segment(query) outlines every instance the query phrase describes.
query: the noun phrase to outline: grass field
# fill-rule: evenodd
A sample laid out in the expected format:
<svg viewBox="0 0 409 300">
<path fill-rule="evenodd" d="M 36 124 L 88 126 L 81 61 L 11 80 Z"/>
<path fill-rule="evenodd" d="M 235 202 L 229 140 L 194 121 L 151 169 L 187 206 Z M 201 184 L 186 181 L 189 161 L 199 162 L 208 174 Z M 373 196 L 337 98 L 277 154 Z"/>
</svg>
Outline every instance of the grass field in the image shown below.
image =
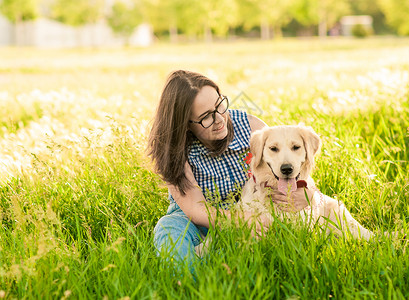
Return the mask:
<svg viewBox="0 0 409 300">
<path fill-rule="evenodd" d="M 157 175 L 153 173 L 144 152 L 146 137 L 162 87 L 169 72 L 176 69 L 187 69 L 201 72 L 218 82 L 223 92 L 233 100 L 233 106 L 257 115 L 270 125 L 303 123 L 313 127 L 322 138 L 323 146 L 313 176 L 321 192 L 343 201 L 358 221 L 373 231 L 409 231 L 409 39 L 384 38 L 363 40 L 328 39 L 324 41 L 286 39 L 275 42 L 237 41 L 211 44 L 179 45 L 158 44 L 149 48 L 131 49 L 95 49 L 53 50 L 6 48 L 0 50 L 0 298 L 37 299 L 296 299 L 409 299 L 409 265 L 408 240 L 384 237 L 368 242 L 324 235 L 318 227 L 313 232 L 290 223 L 275 223 L 262 240 L 251 240 L 249 228 L 244 227 L 215 230 L 211 253 L 196 264 L 196 279 L 186 269 L 176 270 L 175 266 L 156 256 L 152 241 L 152 229 L 167 209 L 167 191 Z"/>
</svg>

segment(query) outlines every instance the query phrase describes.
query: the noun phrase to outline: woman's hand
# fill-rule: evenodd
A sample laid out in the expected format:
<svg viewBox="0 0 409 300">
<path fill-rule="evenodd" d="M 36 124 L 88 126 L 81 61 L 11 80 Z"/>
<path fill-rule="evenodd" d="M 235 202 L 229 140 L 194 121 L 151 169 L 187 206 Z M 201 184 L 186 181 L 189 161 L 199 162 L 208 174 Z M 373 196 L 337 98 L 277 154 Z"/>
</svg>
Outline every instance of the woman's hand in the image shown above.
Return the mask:
<svg viewBox="0 0 409 300">
<path fill-rule="evenodd" d="M 262 237 L 268 230 L 272 222 L 272 220 L 271 216 L 264 214 L 255 214 L 251 212 L 243 212 L 244 216 L 244 218 L 249 226 L 253 226 L 254 231 L 252 231 L 252 235 L 255 237 Z"/>
<path fill-rule="evenodd" d="M 306 207 L 311 203 L 313 197 L 314 191 L 307 188 L 297 188 L 297 190 L 286 195 L 283 194 L 277 190 L 274 190 L 272 196 L 272 201 L 279 206 L 280 209 L 286 212 L 295 213 L 299 212 Z"/>
</svg>

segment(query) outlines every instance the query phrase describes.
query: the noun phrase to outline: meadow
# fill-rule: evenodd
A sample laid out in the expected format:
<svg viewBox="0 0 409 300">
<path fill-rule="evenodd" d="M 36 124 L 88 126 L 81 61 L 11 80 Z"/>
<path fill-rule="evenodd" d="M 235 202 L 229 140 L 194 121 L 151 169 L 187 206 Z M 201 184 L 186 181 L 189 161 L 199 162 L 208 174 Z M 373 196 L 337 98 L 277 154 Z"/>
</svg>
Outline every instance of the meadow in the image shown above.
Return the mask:
<svg viewBox="0 0 409 300">
<path fill-rule="evenodd" d="M 145 151 L 146 139 L 163 84 L 171 70 L 186 69 L 201 72 L 216 81 L 231 100 L 232 106 L 256 115 L 270 125 L 303 123 L 314 128 L 324 142 L 312 176 L 323 194 L 342 200 L 357 220 L 375 232 L 409 231 L 409 39 L 373 38 L 364 40 L 346 39 L 287 39 L 266 42 L 237 40 L 210 44 L 157 44 L 148 48 L 110 49 L 59 49 L 0 48 L 0 298 L 15 299 L 379 299 L 409 299 L 409 258 L 407 238 L 379 236 L 369 242 L 352 239 L 348 236 L 327 236 L 318 226 L 311 231 L 292 223 L 276 222 L 262 239 L 251 239 L 251 229 L 247 225 L 218 227 L 211 232 L 214 237 L 210 253 L 197 261 L 195 277 L 186 269 L 174 265 L 169 257 L 158 257 L 153 246 L 153 227 L 167 209 L 167 188 L 154 172 Z"/>
</svg>

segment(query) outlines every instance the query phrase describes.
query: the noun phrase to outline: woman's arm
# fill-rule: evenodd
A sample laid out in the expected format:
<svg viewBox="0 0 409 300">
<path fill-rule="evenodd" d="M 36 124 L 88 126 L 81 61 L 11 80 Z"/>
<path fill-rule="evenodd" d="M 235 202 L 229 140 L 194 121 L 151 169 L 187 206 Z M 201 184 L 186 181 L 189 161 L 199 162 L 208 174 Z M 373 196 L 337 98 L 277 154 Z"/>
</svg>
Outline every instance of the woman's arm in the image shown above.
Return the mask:
<svg viewBox="0 0 409 300">
<path fill-rule="evenodd" d="M 205 201 L 206 201 L 195 179 L 190 166 L 186 161 L 185 166 L 185 173 L 187 178 L 192 185 L 192 187 L 186 191 L 184 195 L 180 193 L 180 192 L 174 185 L 168 184 L 169 191 L 175 200 L 178 205 L 186 215 L 195 225 L 203 226 L 208 228 L 210 224 L 206 208 Z"/>
<path fill-rule="evenodd" d="M 211 223 L 214 227 L 217 216 L 223 215 L 231 220 L 232 212 L 228 210 L 218 209 L 212 206 L 206 206 L 206 201 L 195 179 L 190 166 L 186 161 L 185 166 L 185 172 L 187 179 L 191 182 L 193 187 L 186 191 L 183 196 L 175 186 L 168 184 L 169 190 L 178 205 L 186 215 L 195 225 L 202 226 L 209 228 Z M 255 229 L 257 234 L 261 235 L 266 230 L 267 230 L 270 224 L 270 219 L 265 216 L 255 216 L 248 212 L 243 212 L 239 217 L 246 221 L 255 222 Z"/>
<path fill-rule="evenodd" d="M 252 133 L 253 132 L 257 130 L 261 129 L 266 126 L 268 125 L 263 121 L 257 117 L 256 117 L 252 115 L 248 114 L 248 118 Z"/>
</svg>

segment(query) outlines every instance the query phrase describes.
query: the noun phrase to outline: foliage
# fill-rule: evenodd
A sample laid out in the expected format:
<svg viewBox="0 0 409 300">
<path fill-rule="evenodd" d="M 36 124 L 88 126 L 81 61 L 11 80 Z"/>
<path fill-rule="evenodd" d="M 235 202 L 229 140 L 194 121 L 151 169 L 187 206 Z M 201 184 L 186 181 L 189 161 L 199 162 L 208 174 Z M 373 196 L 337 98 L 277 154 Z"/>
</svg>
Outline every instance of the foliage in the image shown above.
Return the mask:
<svg viewBox="0 0 409 300">
<path fill-rule="evenodd" d="M 343 15 L 369 15 L 373 17 L 376 34 L 393 32 L 403 35 L 409 35 L 408 15 L 409 11 L 408 1 L 394 0 L 326 0 L 216 0 L 201 1 L 197 0 L 186 1 L 180 0 L 117 0 L 113 1 L 93 0 L 53 0 L 42 2 L 38 0 L 2 0 L 0 4 L 0 10 L 12 23 L 34 19 L 40 15 L 39 10 L 43 13 L 65 24 L 76 26 L 80 26 L 96 22 L 105 18 L 116 33 L 128 36 L 130 31 L 143 20 L 151 24 L 155 33 L 159 34 L 163 32 L 169 33 L 172 41 L 177 41 L 179 34 L 183 34 L 190 38 L 204 37 L 209 40 L 214 36 L 227 37 L 230 33 L 244 30 L 246 35 L 251 30 L 260 31 L 262 39 L 270 39 L 270 32 L 274 31 L 274 37 L 280 37 L 283 29 L 289 29 L 294 24 L 309 29 L 313 26 L 318 27 L 320 35 L 326 35 L 326 32 L 338 22 Z M 389 32 L 386 26 L 386 22 L 390 27 Z"/>
<path fill-rule="evenodd" d="M 205 30 L 210 30 L 216 34 L 220 36 L 226 36 L 230 28 L 234 28 L 237 23 L 237 6 L 235 0 L 216 1 L 218 0 L 210 0 L 208 1 L 202 1 L 201 4 L 202 8 L 201 9 L 200 19 L 202 26 Z M 190 16 L 193 18 L 196 16 Z"/>
<path fill-rule="evenodd" d="M 0 3 L 0 12 L 6 16 L 12 23 L 17 23 L 19 22 L 32 20 L 37 18 L 38 14 L 38 0 L 2 0 Z"/>
<path fill-rule="evenodd" d="M 223 36 L 227 34 L 229 29 L 235 26 L 237 21 L 236 12 L 236 6 L 235 1 L 231 0 L 219 1 L 200 1 L 166 0 L 158 0 L 154 1 L 145 1 L 144 5 L 148 20 L 153 26 L 156 31 L 167 30 L 172 34 L 176 34 L 182 32 L 189 36 L 195 36 L 215 33 L 216 35 Z"/>
<path fill-rule="evenodd" d="M 182 27 L 182 23 L 191 25 L 188 17 L 185 17 L 185 12 L 187 8 L 191 7 L 195 7 L 193 2 L 189 7 L 188 2 L 184 1 L 174 0 L 167 1 L 163 0 L 156 0 L 154 1 L 144 0 L 143 5 L 147 21 L 152 25 L 155 32 L 165 31 L 169 31 L 172 40 L 176 41 L 178 32 L 178 29 Z"/>
<path fill-rule="evenodd" d="M 101 0 L 56 0 L 52 7 L 52 17 L 57 20 L 65 24 L 77 27 L 85 25 L 90 23 L 94 23 L 101 19 L 104 2 Z"/>
<path fill-rule="evenodd" d="M 115 33 L 128 37 L 133 33 L 135 29 L 142 21 L 142 15 L 138 3 L 133 3 L 132 6 L 120 0 L 118 0 L 112 5 L 112 10 L 107 19 L 109 25 Z"/>
<path fill-rule="evenodd" d="M 341 1 L 337 0 L 295 0 L 294 4 L 293 9 L 294 18 L 300 23 L 306 26 L 313 25 L 321 24 L 325 24 L 324 33 L 329 28 L 333 26 L 341 17 L 349 13 L 349 5 L 348 1 L 344 0 Z"/>
<path fill-rule="evenodd" d="M 361 24 L 356 24 L 351 28 L 351 32 L 354 37 L 363 38 L 364 38 L 371 34 L 371 32 Z"/>
<path fill-rule="evenodd" d="M 262 30 L 262 39 L 270 39 L 269 31 L 272 26 L 274 29 L 275 36 L 280 37 L 281 35 L 281 28 L 289 23 L 292 17 L 290 11 L 291 6 L 293 5 L 291 1 L 275 0 L 262 1 L 246 0 L 237 0 L 241 8 L 241 19 L 245 28 L 250 28 L 254 26 L 260 26 Z"/>
<path fill-rule="evenodd" d="M 408 1 L 392 0 L 377 0 L 382 10 L 386 17 L 386 20 L 389 25 L 397 30 L 398 34 L 403 35 L 409 35 L 409 5 Z"/>
</svg>

